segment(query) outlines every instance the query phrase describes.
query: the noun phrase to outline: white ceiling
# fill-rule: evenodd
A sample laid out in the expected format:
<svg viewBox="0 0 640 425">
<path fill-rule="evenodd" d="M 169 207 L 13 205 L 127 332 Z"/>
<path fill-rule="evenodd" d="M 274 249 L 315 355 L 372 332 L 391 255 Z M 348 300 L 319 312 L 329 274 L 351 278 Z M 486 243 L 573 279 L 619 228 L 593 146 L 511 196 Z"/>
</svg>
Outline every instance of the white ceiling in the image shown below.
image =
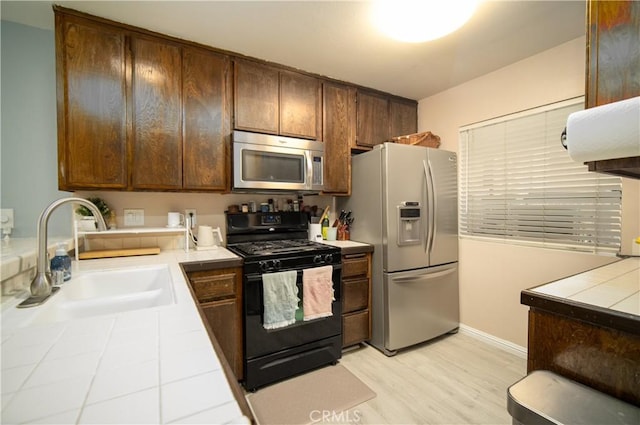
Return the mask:
<svg viewBox="0 0 640 425">
<path fill-rule="evenodd" d="M 480 5 L 474 17 L 458 31 L 435 41 L 417 44 L 407 44 L 387 39 L 371 27 L 369 16 L 371 3 L 366 1 L 59 1 L 60 5 L 110 19 L 223 49 L 266 60 L 418 100 L 498 69 L 537 53 L 584 35 L 586 4 L 584 0 L 560 1 L 486 1 Z M 50 2 L 4 1 L 0 2 L 2 19 L 53 30 L 54 21 Z M 424 16 L 424 24 L 429 26 L 429 16 Z"/>
</svg>

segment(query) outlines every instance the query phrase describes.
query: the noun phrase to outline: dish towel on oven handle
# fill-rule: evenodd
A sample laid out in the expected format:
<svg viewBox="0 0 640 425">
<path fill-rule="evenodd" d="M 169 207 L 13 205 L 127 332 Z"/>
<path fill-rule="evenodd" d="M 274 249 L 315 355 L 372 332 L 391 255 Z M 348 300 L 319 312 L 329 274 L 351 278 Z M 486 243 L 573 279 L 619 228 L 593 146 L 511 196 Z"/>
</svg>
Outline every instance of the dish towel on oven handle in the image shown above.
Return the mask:
<svg viewBox="0 0 640 425">
<path fill-rule="evenodd" d="M 303 320 L 306 321 L 324 317 L 332 316 L 332 302 L 334 299 L 334 291 L 332 279 L 333 267 L 330 265 L 320 267 L 303 269 L 303 308 L 304 316 Z"/>
<path fill-rule="evenodd" d="M 295 323 L 295 313 L 297 309 L 299 300 L 298 295 L 298 289 L 296 284 L 297 276 L 297 271 L 286 271 L 284 272 L 268 273 L 262 275 L 263 287 L 263 298 L 264 310 L 263 327 L 266 329 L 275 329 L 287 326 Z"/>
</svg>

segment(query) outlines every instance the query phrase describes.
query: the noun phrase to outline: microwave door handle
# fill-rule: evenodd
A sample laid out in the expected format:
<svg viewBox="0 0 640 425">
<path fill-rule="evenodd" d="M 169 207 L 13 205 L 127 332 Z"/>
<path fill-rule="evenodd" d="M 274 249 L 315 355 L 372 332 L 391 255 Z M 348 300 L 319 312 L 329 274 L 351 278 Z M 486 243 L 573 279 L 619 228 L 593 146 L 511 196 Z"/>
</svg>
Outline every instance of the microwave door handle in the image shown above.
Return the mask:
<svg viewBox="0 0 640 425">
<path fill-rule="evenodd" d="M 312 153 L 307 150 L 303 152 L 305 157 L 306 163 L 306 168 L 305 185 L 307 189 L 308 190 L 312 190 L 312 185 L 313 183 L 312 178 L 313 168 Z"/>
</svg>

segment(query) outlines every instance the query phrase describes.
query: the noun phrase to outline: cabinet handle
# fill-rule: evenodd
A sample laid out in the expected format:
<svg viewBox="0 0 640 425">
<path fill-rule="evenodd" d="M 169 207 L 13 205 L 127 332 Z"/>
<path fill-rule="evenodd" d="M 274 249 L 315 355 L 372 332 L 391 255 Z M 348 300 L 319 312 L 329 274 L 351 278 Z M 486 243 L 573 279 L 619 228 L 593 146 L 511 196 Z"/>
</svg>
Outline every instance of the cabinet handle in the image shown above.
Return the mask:
<svg viewBox="0 0 640 425">
<path fill-rule="evenodd" d="M 346 254 L 342 257 L 345 259 L 349 259 L 360 258 L 366 257 L 367 254 L 365 253 L 359 253 L 357 254 Z"/>
</svg>

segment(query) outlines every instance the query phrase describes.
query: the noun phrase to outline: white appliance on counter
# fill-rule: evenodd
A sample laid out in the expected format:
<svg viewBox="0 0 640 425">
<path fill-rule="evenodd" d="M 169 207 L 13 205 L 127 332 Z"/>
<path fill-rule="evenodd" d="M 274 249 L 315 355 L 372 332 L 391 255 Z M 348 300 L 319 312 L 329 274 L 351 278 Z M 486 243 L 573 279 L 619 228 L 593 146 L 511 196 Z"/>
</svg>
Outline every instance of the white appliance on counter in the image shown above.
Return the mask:
<svg viewBox="0 0 640 425">
<path fill-rule="evenodd" d="M 387 355 L 393 355 L 400 349 L 434 338 L 457 329 L 459 325 L 457 186 L 457 159 L 455 153 L 436 149 L 390 143 L 384 143 L 371 151 L 354 156 L 352 160 L 352 196 L 338 200 L 338 208 L 351 211 L 355 220 L 351 228 L 351 239 L 375 245 L 372 260 L 372 337 L 370 343 Z"/>
</svg>

